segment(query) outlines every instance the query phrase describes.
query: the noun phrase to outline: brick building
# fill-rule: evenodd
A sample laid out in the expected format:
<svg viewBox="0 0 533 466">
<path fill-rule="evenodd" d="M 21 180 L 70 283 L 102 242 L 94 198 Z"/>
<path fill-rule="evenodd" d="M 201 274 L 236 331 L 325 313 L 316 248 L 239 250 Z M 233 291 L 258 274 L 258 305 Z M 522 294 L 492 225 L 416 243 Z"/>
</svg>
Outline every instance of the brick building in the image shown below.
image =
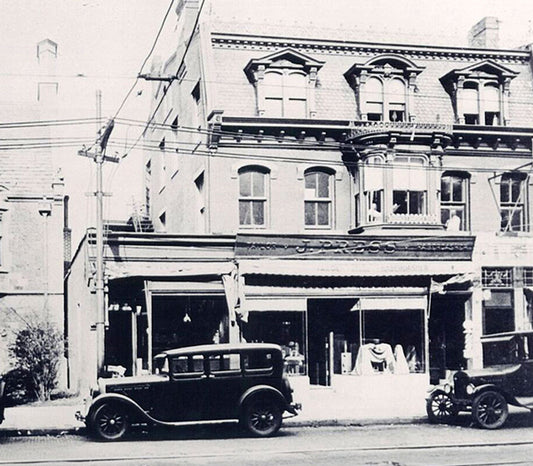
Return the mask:
<svg viewBox="0 0 533 466">
<path fill-rule="evenodd" d="M 105 256 L 108 281 L 109 325 L 106 349 L 108 364 L 123 364 L 131 373 L 151 369 L 151 357 L 160 349 L 188 344 L 238 340 L 274 342 L 286 347 L 288 368 L 300 385 L 355 386 L 378 374 L 400 390 L 425 389 L 429 381 L 461 366 L 483 366 L 482 335 L 531 327 L 532 252 L 530 186 L 533 96 L 530 49 L 496 49 L 494 21 L 488 18 L 475 26 L 470 47 L 375 42 L 315 28 L 298 30 L 271 24 L 236 24 L 210 1 L 195 25 L 200 2 L 183 0 L 178 3 L 178 50 L 159 68 L 153 68 L 155 117 L 145 137 L 145 199 L 155 232 L 112 231 L 108 236 Z M 83 273 L 82 248 L 78 256 L 78 274 Z M 90 252 L 90 237 L 83 246 Z"/>
</svg>

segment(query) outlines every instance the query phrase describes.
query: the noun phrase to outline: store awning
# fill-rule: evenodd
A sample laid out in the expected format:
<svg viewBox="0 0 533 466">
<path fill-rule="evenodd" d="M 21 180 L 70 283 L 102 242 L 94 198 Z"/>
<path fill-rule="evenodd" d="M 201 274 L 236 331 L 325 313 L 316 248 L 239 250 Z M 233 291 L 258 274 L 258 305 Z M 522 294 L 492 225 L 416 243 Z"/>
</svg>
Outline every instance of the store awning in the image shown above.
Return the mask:
<svg viewBox="0 0 533 466">
<path fill-rule="evenodd" d="M 469 273 L 474 271 L 473 263 L 466 261 L 376 261 L 336 260 L 310 260 L 257 259 L 253 260 L 239 260 L 239 272 L 244 275 L 254 274 L 263 275 L 284 275 L 330 277 L 345 277 L 349 276 L 358 277 L 389 276 L 424 276 L 451 275 Z"/>
<path fill-rule="evenodd" d="M 427 297 L 396 297 L 394 298 L 367 297 L 359 299 L 359 310 L 394 310 L 427 309 Z"/>
<path fill-rule="evenodd" d="M 231 262 L 149 262 L 145 261 L 133 262 L 129 261 L 119 262 L 113 262 L 107 261 L 105 267 L 105 271 L 110 280 L 131 277 L 142 277 L 146 278 L 155 277 L 169 277 L 208 276 L 219 276 L 230 273 L 236 266 Z"/>
</svg>

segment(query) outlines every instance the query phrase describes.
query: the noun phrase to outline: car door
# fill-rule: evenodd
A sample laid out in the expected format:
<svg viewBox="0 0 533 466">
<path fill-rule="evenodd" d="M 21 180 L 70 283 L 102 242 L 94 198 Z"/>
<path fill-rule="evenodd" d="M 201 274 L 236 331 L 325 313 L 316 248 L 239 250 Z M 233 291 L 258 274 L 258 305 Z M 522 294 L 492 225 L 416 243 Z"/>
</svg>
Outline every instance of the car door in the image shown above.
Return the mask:
<svg viewBox="0 0 533 466">
<path fill-rule="evenodd" d="M 154 409 L 153 413 L 156 419 L 169 422 L 204 420 L 204 407 L 207 395 L 207 375 L 205 371 L 204 356 L 199 354 L 169 356 L 169 381 L 161 387 L 154 399 Z"/>
<path fill-rule="evenodd" d="M 208 369 L 208 376 L 209 394 L 205 406 L 207 419 L 236 419 L 239 413 L 239 400 L 243 392 L 243 379 L 240 352 L 236 352 L 224 353 L 223 352 L 206 355 L 206 361 Z"/>
</svg>

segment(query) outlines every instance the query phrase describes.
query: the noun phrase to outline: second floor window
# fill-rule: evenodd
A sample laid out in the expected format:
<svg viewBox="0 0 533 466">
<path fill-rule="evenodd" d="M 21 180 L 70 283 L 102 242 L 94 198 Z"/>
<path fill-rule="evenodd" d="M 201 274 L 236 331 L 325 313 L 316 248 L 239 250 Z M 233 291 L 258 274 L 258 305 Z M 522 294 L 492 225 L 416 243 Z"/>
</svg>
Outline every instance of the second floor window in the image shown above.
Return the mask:
<svg viewBox="0 0 533 466">
<path fill-rule="evenodd" d="M 332 227 L 332 175 L 322 170 L 310 170 L 305 173 L 305 199 L 304 203 L 305 217 L 305 223 L 306 227 Z"/>
<path fill-rule="evenodd" d="M 394 161 L 393 182 L 393 205 L 392 210 L 393 214 L 405 214 L 409 215 L 418 214 L 427 214 L 427 185 L 425 161 L 422 157 L 402 156 L 397 156 Z"/>
<path fill-rule="evenodd" d="M 464 174 L 444 174 L 441 179 L 441 220 L 446 229 L 451 231 L 464 230 L 468 230 L 468 177 Z"/>
<path fill-rule="evenodd" d="M 520 174 L 513 174 L 509 173 L 502 176 L 500 186 L 500 194 L 499 198 L 500 202 L 501 228 L 501 232 L 514 231 L 528 231 L 526 220 L 526 211 L 525 207 L 526 197 L 526 177 Z"/>
<path fill-rule="evenodd" d="M 244 168 L 239 173 L 239 223 L 241 226 L 256 227 L 265 227 L 267 221 L 266 217 L 267 213 L 268 189 L 267 183 L 268 177 L 268 172 L 260 167 Z"/>
</svg>

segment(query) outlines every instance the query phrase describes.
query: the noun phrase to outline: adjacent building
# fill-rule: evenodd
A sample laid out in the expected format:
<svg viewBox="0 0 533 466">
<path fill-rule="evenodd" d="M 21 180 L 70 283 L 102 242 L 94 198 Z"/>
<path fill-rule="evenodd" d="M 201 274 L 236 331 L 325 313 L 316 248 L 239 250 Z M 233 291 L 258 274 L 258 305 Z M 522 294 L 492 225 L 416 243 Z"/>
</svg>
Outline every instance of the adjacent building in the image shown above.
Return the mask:
<svg viewBox="0 0 533 466">
<path fill-rule="evenodd" d="M 367 387 L 386 381 L 400 390 L 421 389 L 460 366 L 482 367 L 484 358 L 481 336 L 508 330 L 530 328 L 533 278 L 531 220 L 531 187 L 533 87 L 530 48 L 507 50 L 497 48 L 497 21 L 488 17 L 473 28 L 470 47 L 454 47 L 370 41 L 309 27 L 307 33 L 261 23 L 239 28 L 210 2 L 201 12 L 199 1 L 178 1 L 178 49 L 159 69 L 153 68 L 155 116 L 145 136 L 145 202 L 151 223 L 145 230 L 110 225 L 105 252 L 108 287 L 106 361 L 134 373 L 151 370 L 151 357 L 160 350 L 189 344 L 245 340 L 279 343 L 286 349 L 288 370 L 300 386 Z M 82 380 L 85 368 L 94 367 L 89 326 L 95 320 L 91 303 L 93 237 L 88 235 L 75 256 L 69 307 L 71 325 L 81 333 L 71 370 Z"/>
</svg>

